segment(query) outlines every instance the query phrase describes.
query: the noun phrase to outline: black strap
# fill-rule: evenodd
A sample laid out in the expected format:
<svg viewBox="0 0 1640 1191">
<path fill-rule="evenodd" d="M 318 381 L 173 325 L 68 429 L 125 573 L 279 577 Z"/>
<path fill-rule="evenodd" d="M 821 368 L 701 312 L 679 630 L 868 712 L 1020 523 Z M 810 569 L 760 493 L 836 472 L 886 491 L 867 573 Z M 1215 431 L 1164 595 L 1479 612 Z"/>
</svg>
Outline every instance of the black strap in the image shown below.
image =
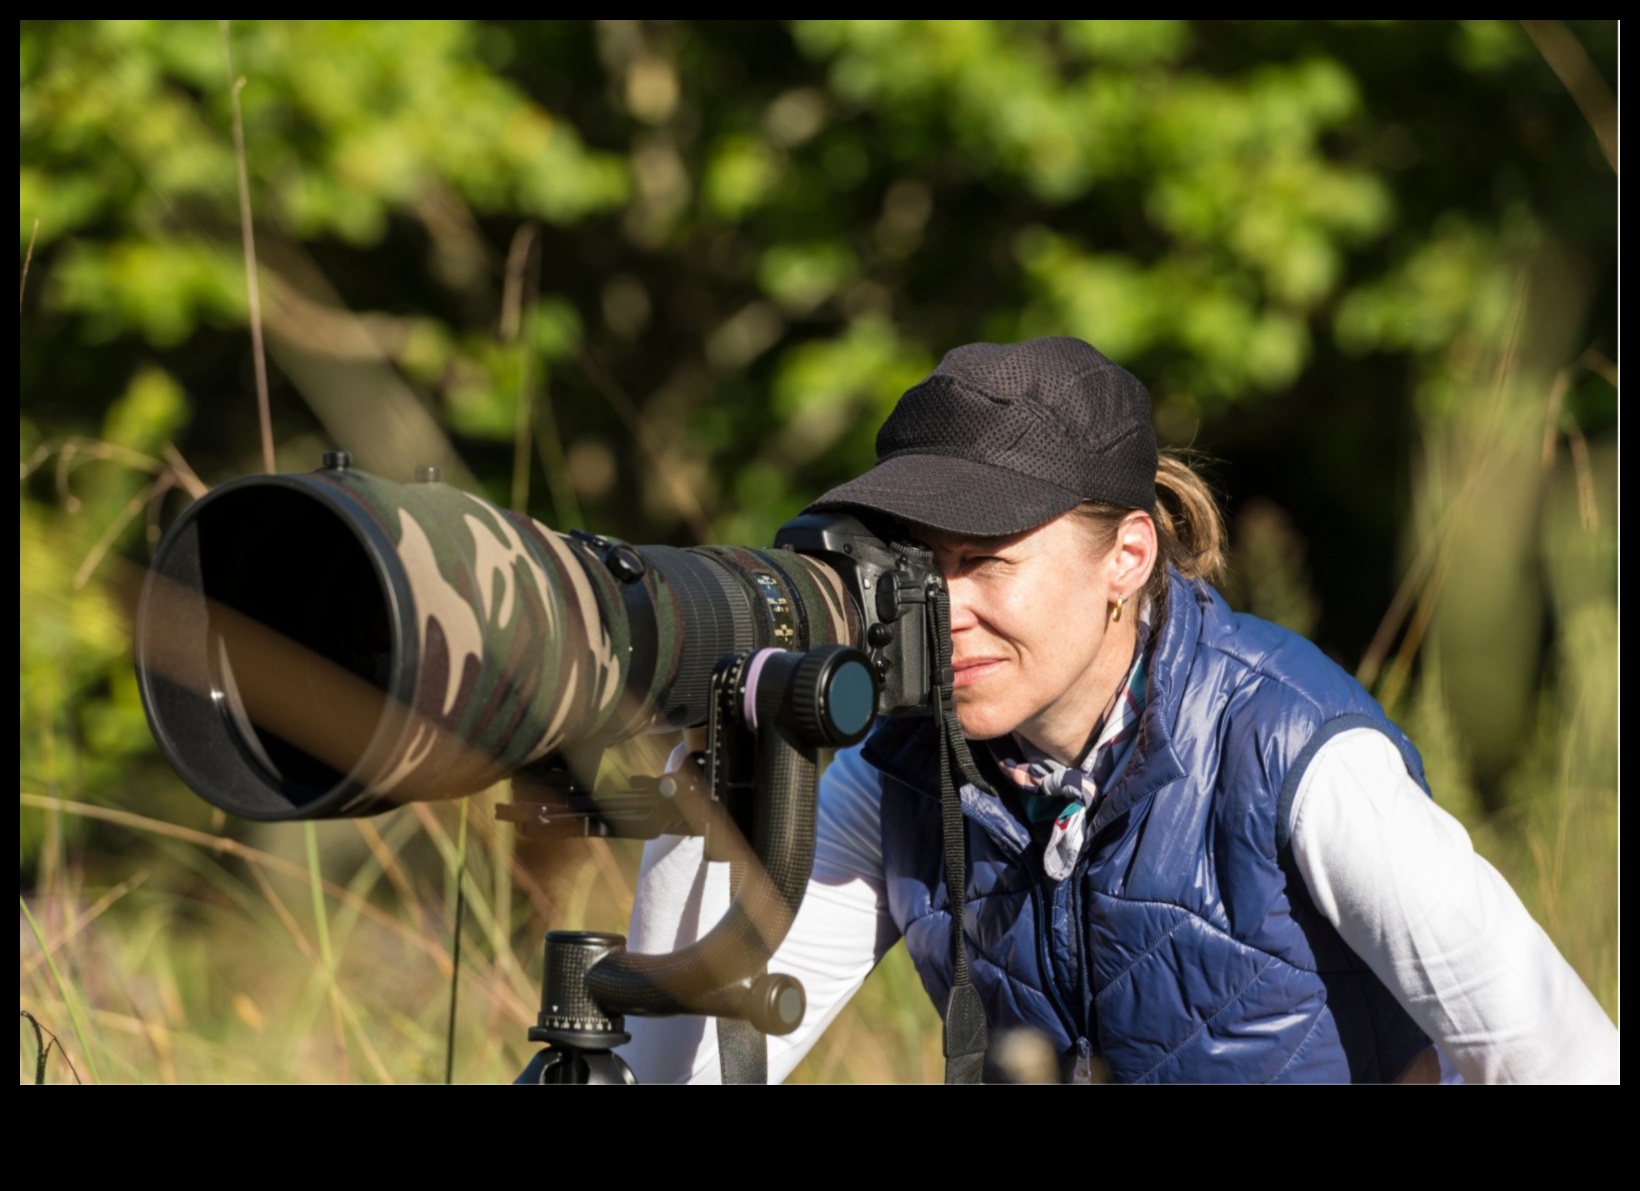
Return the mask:
<svg viewBox="0 0 1640 1191">
<path fill-rule="evenodd" d="M 942 826 L 947 893 L 952 919 L 953 979 L 944 1017 L 944 1048 L 947 1084 L 981 1082 L 987 1038 L 984 1006 L 970 979 L 963 927 L 966 878 L 966 831 L 958 783 L 952 776 L 953 763 L 959 778 L 989 792 L 989 787 L 975 768 L 954 710 L 948 590 L 941 584 L 931 584 L 929 593 L 933 614 L 929 619 L 935 663 L 934 713 L 939 733 Z"/>
<path fill-rule="evenodd" d="M 768 1084 L 766 1037 L 751 1022 L 739 1019 L 717 1017 L 716 1025 L 720 1056 L 721 1079 L 724 1084 Z M 746 870 L 745 860 L 735 860 L 730 864 L 731 897 L 738 895 Z M 765 964 L 758 974 L 766 970 Z"/>
</svg>

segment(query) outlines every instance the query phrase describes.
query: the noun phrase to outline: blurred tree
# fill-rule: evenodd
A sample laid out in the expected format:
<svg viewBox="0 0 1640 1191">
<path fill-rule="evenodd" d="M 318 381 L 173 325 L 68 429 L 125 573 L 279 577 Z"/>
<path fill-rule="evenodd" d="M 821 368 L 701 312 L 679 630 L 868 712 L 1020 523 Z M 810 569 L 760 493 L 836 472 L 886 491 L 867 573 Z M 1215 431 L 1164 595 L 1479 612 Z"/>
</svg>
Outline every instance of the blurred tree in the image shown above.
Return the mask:
<svg viewBox="0 0 1640 1191">
<path fill-rule="evenodd" d="M 671 536 L 697 503 L 718 533 L 760 540 L 809 494 L 868 460 L 873 426 L 907 382 L 956 342 L 1042 333 L 1080 333 L 1147 377 L 1165 436 L 1255 458 L 1306 537 L 1330 522 L 1386 560 L 1408 496 L 1390 481 L 1410 439 L 1409 376 L 1440 363 L 1459 326 L 1498 306 L 1497 283 L 1524 242 L 1552 236 L 1577 258 L 1593 289 L 1580 339 L 1611 349 L 1616 187 L 1579 107 L 1521 27 L 1507 22 L 996 22 L 239 23 L 234 26 L 284 446 L 360 425 L 345 412 L 371 396 L 399 422 L 430 409 L 483 482 L 505 494 L 521 379 L 499 333 L 509 303 L 534 307 L 525 348 L 558 361 L 548 388 L 565 449 L 533 467 L 566 466 L 601 526 L 639 536 Z M 109 382 L 149 359 L 174 373 L 197 409 L 184 447 L 218 475 L 247 465 L 246 356 L 222 36 L 215 22 L 26 23 L 21 31 L 20 232 L 41 219 L 22 408 L 42 433 L 95 426 Z M 1360 649 L 1370 616 L 1328 593 L 1319 631 L 1344 653 Z M 1615 28 L 1595 21 L 1572 28 L 1597 78 L 1614 73 Z M 541 225 L 538 263 L 509 271 L 509 246 L 524 223 Z M 1358 570 L 1317 544 L 1318 581 Z M 384 435 L 379 415 L 372 436 L 437 451 L 436 433 Z M 367 441 L 348 445 L 394 469 L 413 463 Z"/>
</svg>

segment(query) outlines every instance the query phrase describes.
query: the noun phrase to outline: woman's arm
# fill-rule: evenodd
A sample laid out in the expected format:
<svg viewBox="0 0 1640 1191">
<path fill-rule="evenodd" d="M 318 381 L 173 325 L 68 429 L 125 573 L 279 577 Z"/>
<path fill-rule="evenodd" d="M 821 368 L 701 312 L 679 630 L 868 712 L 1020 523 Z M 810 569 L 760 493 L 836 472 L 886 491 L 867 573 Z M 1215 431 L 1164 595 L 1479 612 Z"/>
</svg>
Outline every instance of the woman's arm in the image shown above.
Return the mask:
<svg viewBox="0 0 1640 1191">
<path fill-rule="evenodd" d="M 855 748 L 839 752 L 821 779 L 814 869 L 801 907 L 787 936 L 770 961 L 769 971 L 794 975 L 803 985 L 808 1003 L 803 1023 L 793 1034 L 768 1039 L 769 1082 L 785 1080 L 898 936 L 887 913 L 882 870 L 878 776 Z M 702 864 L 703 842 L 699 837 L 668 836 L 652 842 L 645 850 L 629 930 L 629 949 L 642 953 L 665 953 L 692 942 L 719 921 L 729 904 L 729 866 L 725 863 Z M 719 1082 L 721 1077 L 715 1022 L 697 1017 L 627 1018 L 633 1041 L 620 1051 L 641 1082 Z"/>
<path fill-rule="evenodd" d="M 1500 874 L 1473 850 L 1466 830 L 1413 782 L 1395 745 L 1379 732 L 1364 729 L 1343 732 L 1319 750 L 1302 780 L 1291 810 L 1290 832 L 1295 861 L 1318 907 L 1469 1082 L 1620 1082 L 1619 1034 L 1598 1003 Z"/>
</svg>

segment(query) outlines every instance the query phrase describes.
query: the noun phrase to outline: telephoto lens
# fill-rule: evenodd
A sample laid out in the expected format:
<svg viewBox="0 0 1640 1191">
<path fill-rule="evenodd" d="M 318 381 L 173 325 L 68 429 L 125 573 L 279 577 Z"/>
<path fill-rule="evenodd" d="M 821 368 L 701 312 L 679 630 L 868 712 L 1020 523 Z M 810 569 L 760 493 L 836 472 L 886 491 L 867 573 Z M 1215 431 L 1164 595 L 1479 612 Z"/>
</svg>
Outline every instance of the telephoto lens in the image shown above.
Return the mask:
<svg viewBox="0 0 1640 1191">
<path fill-rule="evenodd" d="M 638 547 L 584 533 L 562 534 L 439 481 L 434 469 L 418 469 L 417 482 L 403 485 L 354 469 L 344 453 L 332 452 L 318 472 L 245 477 L 220 486 L 185 510 L 157 549 L 137 612 L 136 659 L 144 708 L 163 753 L 194 791 L 226 812 L 253 819 L 278 820 L 368 815 L 411 801 L 460 797 L 564 749 L 606 745 L 635 734 L 705 724 L 711 705 L 713 668 L 726 654 L 766 648 L 801 650 L 862 640 L 864 615 L 839 573 L 824 561 L 788 549 Z"/>
</svg>

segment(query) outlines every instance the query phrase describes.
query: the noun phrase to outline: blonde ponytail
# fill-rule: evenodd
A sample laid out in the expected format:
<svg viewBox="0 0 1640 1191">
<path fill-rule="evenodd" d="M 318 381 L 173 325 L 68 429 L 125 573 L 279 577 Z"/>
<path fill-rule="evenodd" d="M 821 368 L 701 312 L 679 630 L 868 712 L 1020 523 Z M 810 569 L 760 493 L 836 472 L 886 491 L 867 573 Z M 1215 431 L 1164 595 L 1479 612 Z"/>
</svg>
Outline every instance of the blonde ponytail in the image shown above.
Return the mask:
<svg viewBox="0 0 1640 1191">
<path fill-rule="evenodd" d="M 1160 455 L 1156 483 L 1158 497 L 1155 517 L 1163 561 L 1171 565 L 1187 578 L 1199 578 L 1214 584 L 1222 579 L 1226 565 L 1226 532 L 1217 500 L 1205 481 L 1179 455 L 1164 452 Z"/>
</svg>

